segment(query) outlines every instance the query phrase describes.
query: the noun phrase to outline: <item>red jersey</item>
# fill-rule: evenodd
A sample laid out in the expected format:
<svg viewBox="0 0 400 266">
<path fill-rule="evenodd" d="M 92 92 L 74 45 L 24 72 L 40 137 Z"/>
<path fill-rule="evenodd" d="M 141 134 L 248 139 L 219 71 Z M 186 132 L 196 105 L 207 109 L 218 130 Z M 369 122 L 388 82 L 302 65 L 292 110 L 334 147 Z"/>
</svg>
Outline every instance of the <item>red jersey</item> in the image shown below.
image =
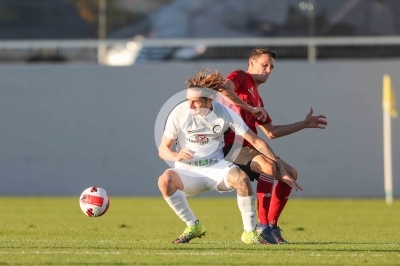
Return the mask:
<svg viewBox="0 0 400 266">
<path fill-rule="evenodd" d="M 245 102 L 254 107 L 264 107 L 262 99 L 260 96 L 254 80 L 250 74 L 241 70 L 235 70 L 229 74 L 226 78 L 232 81 L 235 87 L 235 93 Z M 243 109 L 236 105 L 237 110 L 244 121 L 251 130 L 257 134 L 256 126 L 271 123 L 272 121 L 269 114 L 264 122 L 257 120 L 255 116 L 251 113 Z M 228 130 L 225 134 L 224 139 L 225 143 L 225 147 L 231 146 L 234 142 L 235 138 L 235 134 L 232 130 Z M 245 140 L 244 139 L 243 146 L 254 148 L 250 143 Z"/>
</svg>

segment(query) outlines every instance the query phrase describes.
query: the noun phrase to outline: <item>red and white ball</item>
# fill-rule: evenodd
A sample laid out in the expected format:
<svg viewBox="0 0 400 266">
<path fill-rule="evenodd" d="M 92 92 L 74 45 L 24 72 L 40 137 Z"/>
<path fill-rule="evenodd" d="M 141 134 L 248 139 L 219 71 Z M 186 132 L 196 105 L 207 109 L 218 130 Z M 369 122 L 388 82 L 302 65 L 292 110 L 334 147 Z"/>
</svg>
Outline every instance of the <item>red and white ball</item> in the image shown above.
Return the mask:
<svg viewBox="0 0 400 266">
<path fill-rule="evenodd" d="M 79 202 L 81 210 L 89 217 L 98 217 L 104 215 L 107 211 L 110 205 L 110 199 L 106 191 L 102 188 L 95 186 L 87 188 L 83 191 L 80 197 Z"/>
</svg>

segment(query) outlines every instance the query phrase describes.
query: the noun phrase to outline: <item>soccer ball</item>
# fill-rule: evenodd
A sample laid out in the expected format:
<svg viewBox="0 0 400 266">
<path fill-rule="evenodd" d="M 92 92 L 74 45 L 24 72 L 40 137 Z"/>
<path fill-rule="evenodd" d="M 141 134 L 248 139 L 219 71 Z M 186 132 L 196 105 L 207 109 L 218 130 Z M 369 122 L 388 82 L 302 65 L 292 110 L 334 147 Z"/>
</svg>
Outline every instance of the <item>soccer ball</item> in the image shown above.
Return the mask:
<svg viewBox="0 0 400 266">
<path fill-rule="evenodd" d="M 102 188 L 96 186 L 92 186 L 84 190 L 81 195 L 79 200 L 80 208 L 87 216 L 92 217 L 97 217 L 101 216 L 106 213 L 110 205 L 110 199 L 106 191 Z"/>
</svg>

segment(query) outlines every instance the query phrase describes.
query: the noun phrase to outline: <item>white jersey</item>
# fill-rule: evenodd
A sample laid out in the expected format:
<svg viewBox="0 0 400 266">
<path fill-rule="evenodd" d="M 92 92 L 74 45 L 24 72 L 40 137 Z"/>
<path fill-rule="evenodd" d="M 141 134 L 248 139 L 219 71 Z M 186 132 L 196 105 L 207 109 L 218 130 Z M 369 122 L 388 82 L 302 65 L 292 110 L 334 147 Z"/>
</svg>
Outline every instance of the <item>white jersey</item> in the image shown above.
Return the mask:
<svg viewBox="0 0 400 266">
<path fill-rule="evenodd" d="M 247 132 L 248 128 L 240 116 L 239 116 L 231 110 L 220 103 L 213 101 L 212 104 L 212 111 L 208 114 L 206 116 L 198 115 L 193 116 L 190 111 L 190 107 L 188 102 L 183 102 L 174 108 L 168 117 L 164 133 L 165 136 L 171 139 L 176 140 L 177 144 L 177 151 L 183 148 L 189 149 L 194 153 L 192 161 L 196 161 L 206 159 L 223 159 L 224 133 L 230 127 L 237 135 L 242 136 Z"/>
</svg>

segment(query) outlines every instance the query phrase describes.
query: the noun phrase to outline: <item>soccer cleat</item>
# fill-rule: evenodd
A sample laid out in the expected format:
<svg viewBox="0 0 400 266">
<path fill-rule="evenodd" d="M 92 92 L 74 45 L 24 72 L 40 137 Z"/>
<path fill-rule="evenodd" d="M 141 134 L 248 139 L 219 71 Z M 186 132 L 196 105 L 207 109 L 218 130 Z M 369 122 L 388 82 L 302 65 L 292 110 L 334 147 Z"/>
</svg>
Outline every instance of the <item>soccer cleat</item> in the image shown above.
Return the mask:
<svg viewBox="0 0 400 266">
<path fill-rule="evenodd" d="M 268 226 L 264 228 L 260 234 L 259 234 L 262 239 L 263 237 L 263 240 L 271 244 L 277 244 L 277 241 L 275 237 L 273 236 L 271 228 Z"/>
<path fill-rule="evenodd" d="M 189 241 L 197 237 L 202 238 L 200 237 L 205 236 L 206 230 L 202 223 L 198 221 L 199 222 L 195 225 L 186 227 L 186 228 L 182 234 L 182 235 L 171 242 L 173 243 L 189 243 Z"/>
<path fill-rule="evenodd" d="M 269 226 L 272 235 L 278 244 L 280 244 L 289 243 L 282 237 L 281 232 L 282 231 L 284 231 L 278 226 Z"/>
<path fill-rule="evenodd" d="M 267 227 L 268 227 L 268 225 L 264 225 L 259 223 L 257 223 L 256 228 L 257 233 L 260 234 L 261 234 L 262 231 Z"/>
<path fill-rule="evenodd" d="M 269 244 L 268 242 L 263 239 L 263 238 L 258 235 L 256 231 L 253 231 L 248 233 L 244 231 L 241 237 L 241 241 L 245 243 L 246 244 Z"/>
</svg>

